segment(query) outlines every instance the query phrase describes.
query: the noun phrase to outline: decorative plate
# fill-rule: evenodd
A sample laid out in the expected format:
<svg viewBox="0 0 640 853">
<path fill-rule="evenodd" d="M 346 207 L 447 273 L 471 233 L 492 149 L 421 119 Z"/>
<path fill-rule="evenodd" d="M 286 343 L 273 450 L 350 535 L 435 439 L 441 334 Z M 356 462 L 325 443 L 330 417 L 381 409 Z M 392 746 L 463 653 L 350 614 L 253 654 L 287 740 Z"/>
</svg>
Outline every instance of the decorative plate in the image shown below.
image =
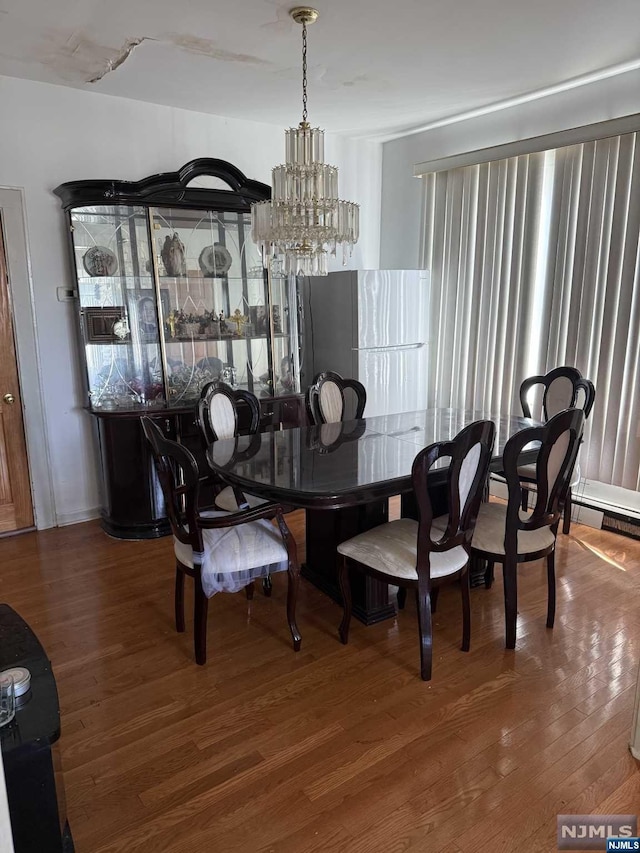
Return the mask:
<svg viewBox="0 0 640 853">
<path fill-rule="evenodd" d="M 114 275 L 118 267 L 117 259 L 114 253 L 108 248 L 103 246 L 95 245 L 87 250 L 83 257 L 83 265 L 87 273 L 91 276 L 109 276 Z"/>
<path fill-rule="evenodd" d="M 224 245 L 216 242 L 214 245 L 205 247 L 199 255 L 198 262 L 204 277 L 217 277 L 226 275 L 232 263 L 232 258 L 230 253 Z"/>
</svg>

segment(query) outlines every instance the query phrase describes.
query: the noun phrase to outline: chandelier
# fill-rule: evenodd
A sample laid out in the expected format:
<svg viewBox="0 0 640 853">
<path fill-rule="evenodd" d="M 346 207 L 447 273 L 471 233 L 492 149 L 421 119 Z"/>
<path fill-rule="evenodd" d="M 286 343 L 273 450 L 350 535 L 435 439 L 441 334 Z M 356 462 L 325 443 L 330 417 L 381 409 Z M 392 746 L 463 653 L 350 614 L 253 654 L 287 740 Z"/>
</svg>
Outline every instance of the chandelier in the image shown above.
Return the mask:
<svg viewBox="0 0 640 853">
<path fill-rule="evenodd" d="M 317 10 L 307 7 L 297 7 L 290 10 L 291 17 L 302 26 L 302 120 L 298 127 L 285 130 L 285 163 L 272 169 L 272 199 L 252 204 L 252 238 L 262 251 L 264 266 L 286 275 L 327 275 L 328 255 L 335 256 L 341 246 L 344 264 L 359 236 L 359 205 L 341 200 L 338 194 L 338 168 L 324 163 L 324 130 L 311 127 L 307 120 L 307 25 L 315 22 L 319 16 Z"/>
</svg>

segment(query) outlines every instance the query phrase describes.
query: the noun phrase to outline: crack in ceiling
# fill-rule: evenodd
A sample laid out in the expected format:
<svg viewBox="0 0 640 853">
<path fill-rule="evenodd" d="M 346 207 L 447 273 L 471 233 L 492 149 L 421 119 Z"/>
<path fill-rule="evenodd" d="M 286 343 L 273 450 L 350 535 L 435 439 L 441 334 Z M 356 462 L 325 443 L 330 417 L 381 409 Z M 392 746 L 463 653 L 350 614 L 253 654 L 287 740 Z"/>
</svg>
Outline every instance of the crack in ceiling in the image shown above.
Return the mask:
<svg viewBox="0 0 640 853">
<path fill-rule="evenodd" d="M 109 73 L 115 70 L 126 61 L 136 47 L 146 40 L 156 40 L 148 37 L 129 38 L 115 56 L 107 60 L 105 68 L 97 75 L 87 81 L 89 84 L 97 83 Z"/>
</svg>

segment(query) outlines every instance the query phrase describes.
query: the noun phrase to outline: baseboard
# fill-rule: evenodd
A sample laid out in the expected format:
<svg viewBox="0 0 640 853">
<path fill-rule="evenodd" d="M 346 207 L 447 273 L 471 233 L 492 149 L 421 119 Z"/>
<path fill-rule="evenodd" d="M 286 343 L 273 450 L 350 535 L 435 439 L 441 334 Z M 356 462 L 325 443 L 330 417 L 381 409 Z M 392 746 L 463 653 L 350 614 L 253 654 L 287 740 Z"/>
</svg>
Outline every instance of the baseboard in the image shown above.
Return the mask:
<svg viewBox="0 0 640 853">
<path fill-rule="evenodd" d="M 57 513 L 56 518 L 56 526 L 67 526 L 96 519 L 101 517 L 101 507 L 96 507 L 94 508 L 80 510 L 68 513 Z"/>
</svg>

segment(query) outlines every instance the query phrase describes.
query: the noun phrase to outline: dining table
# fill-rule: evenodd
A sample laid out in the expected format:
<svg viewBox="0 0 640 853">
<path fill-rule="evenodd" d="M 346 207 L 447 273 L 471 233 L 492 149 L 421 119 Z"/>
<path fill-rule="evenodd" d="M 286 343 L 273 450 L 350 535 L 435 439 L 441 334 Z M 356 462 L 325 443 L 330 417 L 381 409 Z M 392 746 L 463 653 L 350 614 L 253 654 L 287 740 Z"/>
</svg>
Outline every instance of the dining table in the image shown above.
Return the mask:
<svg viewBox="0 0 640 853">
<path fill-rule="evenodd" d="M 337 545 L 357 534 L 387 521 L 389 517 L 389 497 L 400 495 L 402 517 L 418 517 L 412 488 L 411 469 L 417 453 L 430 444 L 451 439 L 468 424 L 483 419 L 494 421 L 496 436 L 490 470 L 499 471 L 504 447 L 509 437 L 524 428 L 536 425 L 536 421 L 512 414 L 493 414 L 477 409 L 435 408 L 325 424 L 290 428 L 218 440 L 209 445 L 206 453 L 208 465 L 223 481 L 239 488 L 245 493 L 306 511 L 306 558 L 301 574 L 337 602 L 342 603 L 337 579 L 338 565 Z M 367 625 L 395 616 L 396 611 L 387 584 L 355 572 L 352 579 L 353 615 Z M 447 512 L 446 484 L 448 468 L 441 463 L 429 472 L 428 487 L 435 516 Z M 535 459 L 535 447 L 523 462 Z"/>
</svg>

